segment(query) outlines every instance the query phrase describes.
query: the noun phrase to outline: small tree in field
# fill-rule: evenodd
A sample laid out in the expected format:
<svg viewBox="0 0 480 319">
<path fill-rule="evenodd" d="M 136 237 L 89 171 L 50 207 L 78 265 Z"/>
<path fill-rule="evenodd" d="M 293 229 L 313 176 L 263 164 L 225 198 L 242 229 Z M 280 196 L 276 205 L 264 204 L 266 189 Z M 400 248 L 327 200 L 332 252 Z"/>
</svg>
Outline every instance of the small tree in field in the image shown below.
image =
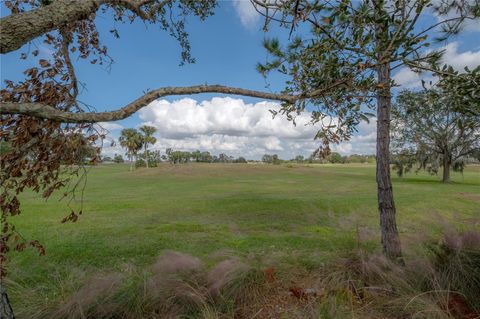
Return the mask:
<svg viewBox="0 0 480 319">
<path fill-rule="evenodd" d="M 334 164 L 337 163 L 342 163 L 342 155 L 337 152 L 332 152 L 327 158 L 329 162 Z"/>
<path fill-rule="evenodd" d="M 148 145 L 152 145 L 156 143 L 156 138 L 152 135 L 158 130 L 154 127 L 146 125 L 144 125 L 140 127 L 140 131 L 143 133 L 142 138 L 144 148 L 145 156 L 145 162 L 147 169 L 149 166 L 149 159 L 150 161 L 148 150 Z"/>
<path fill-rule="evenodd" d="M 201 152 L 200 157 L 200 161 L 203 162 L 209 163 L 212 162 L 213 158 L 211 154 L 209 153 L 211 152 L 205 151 L 203 152 Z"/>
<path fill-rule="evenodd" d="M 113 160 L 116 163 L 124 163 L 124 159 L 123 159 L 122 155 L 118 154 L 115 154 Z"/>
<path fill-rule="evenodd" d="M 408 66 L 416 70 L 427 70 L 444 75 L 451 74 L 450 70 L 440 70 L 437 65 L 442 52 L 424 50 L 429 44 L 428 39 L 435 32 L 443 39 L 458 33 L 466 20 L 478 18 L 480 14 L 479 4 L 475 1 L 459 1 L 401 0 L 397 1 L 375 0 L 363 0 L 319 1 L 297 0 L 288 1 L 252 0 L 258 11 L 265 16 L 265 28 L 276 22 L 290 31 L 290 42 L 284 46 L 276 39 L 265 40 L 264 46 L 271 57 L 266 63 L 258 64 L 258 69 L 264 76 L 275 69 L 288 77 L 285 88 L 285 92 L 314 92 L 320 89 L 323 93 L 311 99 L 303 99 L 294 104 L 285 104 L 280 112 L 287 115 L 292 120 L 309 105 L 316 106 L 312 114 L 312 122 L 325 124 L 316 136 L 326 143 L 320 154 L 329 155 L 328 142 L 351 138 L 356 123 L 370 116 L 369 109 L 376 109 L 377 125 L 376 180 L 382 244 L 384 252 L 388 258 L 402 262 L 402 252 L 397 228 L 396 215 L 390 171 L 389 147 L 390 141 L 390 121 L 392 90 L 392 70 L 402 66 Z M 423 17 L 434 12 L 439 20 L 433 22 Z"/>
<path fill-rule="evenodd" d="M 139 151 L 142 147 L 143 143 L 143 139 L 141 134 L 135 129 L 130 128 L 128 129 L 123 129 L 121 132 L 121 136 L 119 137 L 119 141 L 121 146 L 126 149 L 128 158 L 130 163 L 130 171 L 132 171 L 134 167 L 134 161 Z"/>
<path fill-rule="evenodd" d="M 476 113 L 460 111 L 463 106 L 457 107 L 454 99 L 447 90 L 430 89 L 419 92 L 404 91 L 399 94 L 392 114 L 397 144 L 403 145 L 404 149 L 413 148 L 419 158 L 423 158 L 421 167 L 426 168 L 428 164 L 435 173 L 439 165 L 443 168 L 442 182 L 449 182 L 451 169 L 462 171 L 466 158 L 480 149 L 480 112 Z"/>
<path fill-rule="evenodd" d="M 299 163 L 303 163 L 304 161 L 305 160 L 303 155 L 297 155 L 294 159 L 295 162 Z"/>
<path fill-rule="evenodd" d="M 201 162 L 202 158 L 202 152 L 201 154 L 200 150 L 196 150 L 192 152 L 191 151 L 191 156 L 195 161 L 196 162 Z"/>
<path fill-rule="evenodd" d="M 265 163 L 272 163 L 272 156 L 268 154 L 264 154 L 262 157 L 262 162 Z"/>
<path fill-rule="evenodd" d="M 243 157 L 241 156 L 237 158 L 233 161 L 236 163 L 248 163 L 246 159 Z"/>
</svg>

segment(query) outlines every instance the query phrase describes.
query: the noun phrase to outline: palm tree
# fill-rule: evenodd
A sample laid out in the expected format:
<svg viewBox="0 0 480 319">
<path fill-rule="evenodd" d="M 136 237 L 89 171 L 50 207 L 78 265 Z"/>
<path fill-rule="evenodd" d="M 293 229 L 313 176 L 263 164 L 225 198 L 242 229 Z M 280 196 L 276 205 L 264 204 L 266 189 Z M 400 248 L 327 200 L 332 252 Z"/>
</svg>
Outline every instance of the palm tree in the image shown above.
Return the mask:
<svg viewBox="0 0 480 319">
<path fill-rule="evenodd" d="M 146 166 L 147 168 L 149 167 L 148 160 L 149 162 L 148 146 L 149 144 L 153 145 L 156 141 L 156 139 L 153 135 L 157 130 L 156 128 L 151 126 L 145 125 L 143 125 L 140 129 L 140 130 L 143 134 L 142 138 L 145 154 L 145 158 Z"/>
<path fill-rule="evenodd" d="M 121 130 L 121 135 L 119 138 L 120 145 L 127 150 L 127 154 L 130 162 L 130 171 L 134 170 L 133 169 L 133 159 L 137 154 L 138 150 L 142 149 L 143 140 L 142 136 L 137 130 L 132 128 L 131 128 Z"/>
</svg>

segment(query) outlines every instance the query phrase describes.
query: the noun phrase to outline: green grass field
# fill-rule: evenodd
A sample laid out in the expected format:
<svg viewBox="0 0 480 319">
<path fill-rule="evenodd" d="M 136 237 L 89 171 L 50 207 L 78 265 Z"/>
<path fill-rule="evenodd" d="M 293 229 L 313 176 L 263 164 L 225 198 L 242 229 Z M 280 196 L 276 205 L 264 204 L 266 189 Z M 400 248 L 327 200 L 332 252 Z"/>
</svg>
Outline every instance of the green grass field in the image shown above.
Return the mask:
<svg viewBox="0 0 480 319">
<path fill-rule="evenodd" d="M 202 164 L 172 165 L 166 164 L 159 167 L 129 172 L 127 165 L 106 165 L 90 168 L 83 203 L 83 214 L 77 222 L 62 224 L 61 219 L 69 213 L 66 203 L 58 200 L 60 194 L 55 194 L 46 202 L 33 193 L 24 194 L 22 214 L 12 220 L 21 234 L 28 239 L 38 239 L 46 248 L 46 255 L 40 258 L 34 249 L 10 254 L 9 278 L 20 287 L 34 289 L 37 295 L 46 300 L 54 299 L 60 295 L 64 281 L 75 280 L 76 273 L 91 273 L 114 270 L 120 271 L 128 265 L 143 267 L 152 263 L 163 250 L 174 250 L 200 257 L 208 264 L 217 254 L 231 254 L 254 263 L 271 264 L 309 270 L 342 254 L 346 254 L 359 245 L 371 250 L 380 249 L 376 198 L 375 169 L 373 165 L 305 165 Z M 468 166 L 463 175 L 455 173 L 450 184 L 439 183 L 439 176 L 412 173 L 401 179 L 394 177 L 394 188 L 399 227 L 404 244 L 410 239 L 422 234 L 431 235 L 440 230 L 444 222 L 448 221 L 459 227 L 472 227 L 480 217 L 480 166 Z M 13 305 L 17 312 L 24 306 L 12 286 Z"/>
</svg>

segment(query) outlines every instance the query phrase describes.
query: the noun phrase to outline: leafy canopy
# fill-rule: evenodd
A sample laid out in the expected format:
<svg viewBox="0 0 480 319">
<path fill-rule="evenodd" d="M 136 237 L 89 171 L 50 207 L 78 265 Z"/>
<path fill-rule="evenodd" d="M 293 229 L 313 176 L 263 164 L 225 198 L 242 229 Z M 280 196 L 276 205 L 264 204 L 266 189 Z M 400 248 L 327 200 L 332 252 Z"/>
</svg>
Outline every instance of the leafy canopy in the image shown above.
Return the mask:
<svg viewBox="0 0 480 319">
<path fill-rule="evenodd" d="M 480 12 L 478 2 L 445 0 L 440 2 L 427 0 L 367 1 L 342 0 L 338 1 L 267 1 L 253 0 L 257 10 L 266 17 L 265 29 L 274 21 L 290 30 L 290 40 L 283 46 L 278 39 L 265 39 L 264 46 L 270 57 L 265 63 L 258 64 L 257 68 L 260 73 L 266 76 L 269 72 L 277 71 L 286 76 L 285 91 L 289 93 L 303 93 L 320 91 L 325 93 L 317 97 L 299 101 L 294 104 L 284 104 L 281 112 L 291 120 L 308 105 L 313 106 L 312 122 L 322 124 L 316 137 L 327 143 L 350 138 L 360 120 L 368 120 L 372 115 L 370 110 L 375 107 L 374 102 L 381 95 L 390 96 L 390 86 L 395 85 L 391 80 L 384 83 L 378 82 L 378 71 L 381 66 L 387 66 L 389 78 L 392 70 L 406 65 L 416 71 L 425 70 L 433 71 L 437 74 L 452 74 L 451 70 L 442 70 L 439 65 L 442 51 L 425 49 L 434 41 L 443 40 L 458 33 L 467 20 L 478 18 Z M 438 22 L 422 18 L 433 13 L 438 17 Z"/>
</svg>

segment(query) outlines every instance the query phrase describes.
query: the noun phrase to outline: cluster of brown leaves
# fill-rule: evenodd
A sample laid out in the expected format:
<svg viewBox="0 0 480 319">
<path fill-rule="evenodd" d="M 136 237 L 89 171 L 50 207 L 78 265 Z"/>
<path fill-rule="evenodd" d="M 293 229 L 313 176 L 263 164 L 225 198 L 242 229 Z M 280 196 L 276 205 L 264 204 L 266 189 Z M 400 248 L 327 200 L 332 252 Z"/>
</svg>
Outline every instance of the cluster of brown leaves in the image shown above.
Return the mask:
<svg viewBox="0 0 480 319">
<path fill-rule="evenodd" d="M 2 226 L 0 236 L 0 276 L 5 276 L 5 264 L 7 252 L 12 249 L 21 251 L 29 246 L 37 249 L 41 256 L 46 251 L 38 240 L 25 240 L 8 221 L 8 217 L 20 214 L 21 207 L 18 195 L 28 188 L 48 199 L 55 190 L 65 189 L 64 196 L 70 198 L 69 204 L 75 197 L 75 191 L 80 184 L 77 179 L 84 170 L 83 165 L 87 162 L 92 165 L 97 161 L 100 151 L 97 142 L 103 137 L 89 124 L 67 124 L 34 118 L 29 116 L 9 115 L 2 115 L 0 119 L 0 140 L 2 144 L 0 167 L 1 173 L 0 207 L 2 212 L 0 218 Z M 43 39 L 43 43 L 54 50 L 51 56 L 40 55 L 38 49 L 21 53 L 20 59 L 36 59 L 38 65 L 24 70 L 25 79 L 19 82 L 5 81 L 6 87 L 0 91 L 0 100 L 4 102 L 27 103 L 36 102 L 46 104 L 62 110 L 82 112 L 83 107 L 76 100 L 78 93 L 78 84 L 69 54 L 76 52 L 80 58 L 87 59 L 92 55 L 95 62 L 100 58 L 100 64 L 109 59 L 105 48 L 100 45 L 98 35 L 93 20 L 88 19 L 73 23 L 54 34 L 46 34 Z M 23 12 L 23 6 L 37 7 L 43 4 L 37 1 L 17 0 L 5 4 L 14 13 Z M 77 221 L 79 213 L 73 210 L 63 221 Z"/>
</svg>

